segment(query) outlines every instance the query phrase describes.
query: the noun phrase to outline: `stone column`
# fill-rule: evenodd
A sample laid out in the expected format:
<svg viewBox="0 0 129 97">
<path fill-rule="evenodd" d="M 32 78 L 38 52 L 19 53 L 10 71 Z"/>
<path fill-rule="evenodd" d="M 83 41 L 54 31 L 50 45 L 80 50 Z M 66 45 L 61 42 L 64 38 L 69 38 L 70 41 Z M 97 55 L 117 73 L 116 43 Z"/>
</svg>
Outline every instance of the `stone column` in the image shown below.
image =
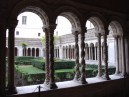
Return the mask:
<svg viewBox="0 0 129 97">
<path fill-rule="evenodd" d="M 32 58 L 32 48 L 30 48 L 30 55 Z"/>
<path fill-rule="evenodd" d="M 75 73 L 74 80 L 77 81 L 78 81 L 79 77 L 80 77 L 79 64 L 79 52 L 78 39 L 78 33 L 79 35 L 78 31 L 74 31 L 73 33 L 75 38 Z"/>
<path fill-rule="evenodd" d="M 26 48 L 26 56 L 28 56 L 28 48 Z"/>
<path fill-rule="evenodd" d="M 104 52 L 103 50 L 104 55 L 104 59 L 105 71 L 104 77 L 106 80 L 110 80 L 108 73 L 108 54 L 107 41 L 107 36 L 108 30 L 106 30 L 104 34 L 103 32 L 104 44 Z"/>
<path fill-rule="evenodd" d="M 6 85 L 6 30 L 7 28 L 5 24 L 1 24 L 5 22 L 6 21 L 0 20 L 0 93 L 1 97 L 5 97 L 6 93 L 6 89 L 5 91 Z"/>
<path fill-rule="evenodd" d="M 49 61 L 50 63 L 49 62 L 50 65 L 50 69 L 49 67 L 50 71 L 50 88 L 53 89 L 57 88 L 57 84 L 56 86 L 55 81 L 54 72 L 55 74 L 54 65 L 54 36 L 53 38 L 55 27 L 56 29 L 56 25 L 54 24 L 55 25 L 50 25 L 49 28 L 49 40 L 50 38 L 49 45 L 49 49 L 50 47 L 49 52 L 50 57 Z"/>
<path fill-rule="evenodd" d="M 118 35 L 113 35 L 113 36 L 115 40 L 115 59 L 116 69 L 115 74 L 119 74 L 120 73 L 119 68 L 119 52 L 118 48 L 119 50 L 118 43 Z"/>
<path fill-rule="evenodd" d="M 63 46 L 60 45 L 59 48 L 59 58 L 62 59 L 64 58 L 64 51 Z"/>
<path fill-rule="evenodd" d="M 73 46 L 73 59 L 75 59 L 75 50 Z"/>
<path fill-rule="evenodd" d="M 85 66 L 86 68 L 85 57 L 85 50 L 84 52 L 85 45 L 84 40 L 85 42 L 85 36 L 86 28 L 83 28 L 81 32 L 81 67 L 82 65 L 81 70 L 81 79 L 80 79 L 82 84 L 86 84 L 87 83 L 86 80 L 86 73 Z"/>
<path fill-rule="evenodd" d="M 45 61 L 45 69 L 46 73 L 45 74 L 45 78 L 44 85 L 47 86 L 49 85 L 50 80 L 49 71 L 50 73 L 49 68 L 49 28 L 45 27 L 43 27 L 43 32 L 45 32 L 46 42 L 45 40 L 45 45 L 46 49 L 44 50 L 47 50 L 43 53 L 47 53 L 44 55 L 46 56 Z"/>
<path fill-rule="evenodd" d="M 128 76 L 129 74 L 129 59 L 128 61 L 129 55 L 129 46 L 127 36 L 125 39 L 125 50 L 126 54 L 125 52 L 126 64 L 126 72 Z"/>
<path fill-rule="evenodd" d="M 121 74 L 122 72 L 122 59 L 121 61 L 122 57 L 122 53 L 121 50 L 122 52 L 121 47 L 121 39 L 122 38 L 118 37 L 118 42 L 119 54 L 119 70 Z"/>
<path fill-rule="evenodd" d="M 122 49 L 121 47 L 122 51 L 122 74 L 125 78 L 127 76 L 126 69 L 125 54 L 125 45 L 124 38 L 126 37 L 122 36 L 121 38 L 121 42 L 122 46 L 121 45 Z"/>
<path fill-rule="evenodd" d="M 94 60 L 96 60 L 96 46 L 94 46 Z"/>
<path fill-rule="evenodd" d="M 8 94 L 13 94 L 17 93 L 16 88 L 14 82 L 14 69 L 15 71 L 14 66 L 14 61 L 15 57 L 13 56 L 15 56 L 14 52 L 15 42 L 15 28 L 17 24 L 18 21 L 13 21 L 9 23 L 11 24 L 9 26 L 8 41 Z"/>
<path fill-rule="evenodd" d="M 89 45 L 89 60 L 91 60 L 91 47 Z"/>
<path fill-rule="evenodd" d="M 102 67 L 101 54 L 101 33 L 96 33 L 96 35 L 98 39 L 98 49 L 97 50 L 98 54 L 97 52 L 98 65 L 98 72 L 97 77 L 101 77 L 102 75 Z"/>
</svg>

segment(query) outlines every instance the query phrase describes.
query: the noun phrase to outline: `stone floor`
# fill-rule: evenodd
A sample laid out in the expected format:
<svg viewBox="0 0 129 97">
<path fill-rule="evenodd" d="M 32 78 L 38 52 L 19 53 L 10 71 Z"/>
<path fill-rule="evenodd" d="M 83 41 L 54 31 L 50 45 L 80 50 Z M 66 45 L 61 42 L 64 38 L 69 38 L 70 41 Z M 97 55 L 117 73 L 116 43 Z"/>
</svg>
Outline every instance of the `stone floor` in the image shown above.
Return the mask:
<svg viewBox="0 0 129 97">
<path fill-rule="evenodd" d="M 24 94 L 29 93 L 38 92 L 39 88 L 40 85 L 40 92 L 41 91 L 47 91 L 51 89 L 46 88 L 43 84 L 39 84 L 39 85 L 33 85 L 27 86 L 17 87 L 17 90 L 18 94 Z M 82 85 L 82 84 L 76 81 L 72 80 L 71 81 L 57 82 L 56 84 L 58 87 L 58 89 L 64 88 L 73 87 L 77 86 Z M 106 80 L 100 77 L 94 77 L 92 78 L 87 78 L 86 80 L 88 83 L 89 84 L 100 82 L 106 81 Z M 123 78 L 121 75 L 110 75 L 111 80 L 113 80 Z"/>
</svg>

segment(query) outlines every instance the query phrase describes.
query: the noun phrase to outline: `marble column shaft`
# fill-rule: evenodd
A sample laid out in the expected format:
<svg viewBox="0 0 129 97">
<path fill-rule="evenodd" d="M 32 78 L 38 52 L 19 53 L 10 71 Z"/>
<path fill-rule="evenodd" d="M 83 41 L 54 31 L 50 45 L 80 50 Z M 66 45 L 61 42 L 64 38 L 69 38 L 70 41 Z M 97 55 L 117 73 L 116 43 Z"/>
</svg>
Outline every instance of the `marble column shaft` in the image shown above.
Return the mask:
<svg viewBox="0 0 129 97">
<path fill-rule="evenodd" d="M 57 84 L 56 86 L 55 81 L 54 72 L 55 74 L 54 65 L 54 36 L 53 38 L 55 27 L 56 29 L 56 25 L 54 24 L 55 25 L 50 25 L 49 28 L 49 41 L 50 39 L 49 44 L 49 56 L 50 54 L 49 59 L 50 57 L 49 61 L 50 63 L 49 62 L 50 65 L 50 69 L 49 67 L 50 71 L 50 88 L 53 89 L 57 88 Z"/>
<path fill-rule="evenodd" d="M 97 48 L 98 52 L 97 50 L 98 54 L 97 52 L 98 65 L 98 72 L 97 76 L 100 77 L 102 76 L 102 67 L 101 54 L 101 33 L 96 33 L 96 35 L 98 39 L 98 50 Z"/>
<path fill-rule="evenodd" d="M 85 66 L 86 68 L 85 57 L 85 50 L 84 52 L 85 45 L 84 40 L 85 42 L 85 36 L 86 28 L 84 28 L 83 30 L 82 28 L 81 37 L 81 79 L 80 79 L 82 84 L 86 84 L 87 83 L 86 80 L 86 73 Z"/>
<path fill-rule="evenodd" d="M 104 77 L 106 80 L 110 80 L 108 72 L 108 50 L 107 46 L 108 48 L 107 43 L 107 34 L 105 33 L 103 34 L 104 42 L 104 52 L 103 50 L 104 54 L 104 59 L 105 71 Z"/>
<path fill-rule="evenodd" d="M 126 64 L 125 60 L 126 62 L 125 57 L 125 45 L 124 38 L 126 37 L 122 36 L 121 38 L 121 42 L 122 46 L 121 45 L 122 49 L 122 74 L 125 78 L 126 74 Z"/>
<path fill-rule="evenodd" d="M 116 69 L 115 74 L 119 74 L 120 70 L 119 72 L 119 53 L 118 40 L 118 35 L 116 35 L 114 36 L 115 40 L 115 57 Z"/>
<path fill-rule="evenodd" d="M 75 38 L 75 75 L 74 80 L 78 80 L 80 76 L 79 65 L 79 52 L 78 39 L 78 35 L 79 33 L 77 31 L 73 33 Z"/>
<path fill-rule="evenodd" d="M 45 56 L 46 54 L 45 63 L 45 72 L 46 70 L 45 76 L 45 80 L 44 84 L 47 85 L 49 84 L 50 80 L 49 71 L 50 73 L 49 68 L 49 29 L 47 28 L 43 28 L 43 30 L 45 33 L 46 40 L 45 43 L 45 47 L 46 47 L 45 51 L 46 49 L 45 54 L 46 52 Z"/>
</svg>

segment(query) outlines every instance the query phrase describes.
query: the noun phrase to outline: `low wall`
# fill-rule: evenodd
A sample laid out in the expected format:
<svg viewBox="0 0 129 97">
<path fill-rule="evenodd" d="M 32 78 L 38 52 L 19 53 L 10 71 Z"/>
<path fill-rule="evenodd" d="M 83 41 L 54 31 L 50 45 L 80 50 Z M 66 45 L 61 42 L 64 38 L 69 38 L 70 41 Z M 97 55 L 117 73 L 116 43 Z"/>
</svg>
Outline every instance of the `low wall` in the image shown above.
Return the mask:
<svg viewBox="0 0 129 97">
<path fill-rule="evenodd" d="M 73 87 L 61 89 L 57 89 L 46 91 L 41 92 L 40 95 L 37 93 L 24 94 L 20 95 L 19 93 L 19 95 L 15 95 L 9 96 L 7 97 L 129 97 L 129 92 L 128 94 L 129 88 L 129 78 L 124 78 L 120 79 L 107 81 L 91 84 L 84 85 Z"/>
</svg>

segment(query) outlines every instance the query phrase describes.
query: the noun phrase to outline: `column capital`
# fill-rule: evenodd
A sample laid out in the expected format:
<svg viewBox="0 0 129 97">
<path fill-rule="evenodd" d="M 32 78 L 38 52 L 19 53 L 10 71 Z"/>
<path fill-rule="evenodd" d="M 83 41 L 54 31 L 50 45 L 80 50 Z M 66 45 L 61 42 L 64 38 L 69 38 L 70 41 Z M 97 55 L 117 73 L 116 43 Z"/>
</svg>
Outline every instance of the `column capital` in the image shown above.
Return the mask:
<svg viewBox="0 0 129 97">
<path fill-rule="evenodd" d="M 13 20 L 8 20 L 8 27 L 11 28 L 9 27 L 14 28 L 17 26 L 18 22 L 18 20 L 15 20 L 11 19 Z"/>
<path fill-rule="evenodd" d="M 42 27 L 42 28 L 45 33 L 49 31 L 50 33 L 53 32 L 53 34 L 55 29 L 57 25 L 58 24 L 49 24 L 51 25 L 46 25 Z"/>
<path fill-rule="evenodd" d="M 79 31 L 73 29 L 72 32 L 73 35 L 78 35 L 79 33 Z"/>
<path fill-rule="evenodd" d="M 116 34 L 111 35 L 115 38 L 118 38 L 120 36 Z"/>
<path fill-rule="evenodd" d="M 87 27 L 81 27 L 81 32 L 79 33 L 86 33 L 87 31 Z"/>
<path fill-rule="evenodd" d="M 97 32 L 96 31 L 95 36 L 98 37 L 102 36 L 102 34 Z"/>
<path fill-rule="evenodd" d="M 45 33 L 49 32 L 49 28 L 45 26 L 42 27 L 42 28 Z"/>
<path fill-rule="evenodd" d="M 102 36 L 107 35 L 109 35 L 109 31 L 110 30 L 106 29 L 101 31 L 102 35 Z"/>
</svg>

